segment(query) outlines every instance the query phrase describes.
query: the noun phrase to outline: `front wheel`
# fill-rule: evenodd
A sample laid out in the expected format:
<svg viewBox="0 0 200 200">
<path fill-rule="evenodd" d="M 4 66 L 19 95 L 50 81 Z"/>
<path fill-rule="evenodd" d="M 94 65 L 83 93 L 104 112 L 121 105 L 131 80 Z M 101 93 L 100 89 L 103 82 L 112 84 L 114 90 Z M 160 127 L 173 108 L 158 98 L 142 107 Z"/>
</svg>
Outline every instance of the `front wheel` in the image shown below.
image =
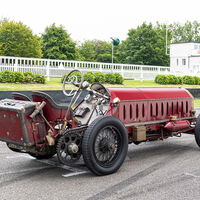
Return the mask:
<svg viewBox="0 0 200 200">
<path fill-rule="evenodd" d="M 195 139 L 198 146 L 200 147 L 200 115 L 199 115 L 196 122 L 195 131 Z"/>
<path fill-rule="evenodd" d="M 82 150 L 83 158 L 87 166 L 94 174 L 99 175 L 107 175 L 116 172 L 120 167 L 124 161 L 127 153 L 128 147 L 128 135 L 125 127 L 123 123 L 118 119 L 114 117 L 110 116 L 102 116 L 93 121 L 86 131 L 83 138 L 82 146 Z"/>
</svg>

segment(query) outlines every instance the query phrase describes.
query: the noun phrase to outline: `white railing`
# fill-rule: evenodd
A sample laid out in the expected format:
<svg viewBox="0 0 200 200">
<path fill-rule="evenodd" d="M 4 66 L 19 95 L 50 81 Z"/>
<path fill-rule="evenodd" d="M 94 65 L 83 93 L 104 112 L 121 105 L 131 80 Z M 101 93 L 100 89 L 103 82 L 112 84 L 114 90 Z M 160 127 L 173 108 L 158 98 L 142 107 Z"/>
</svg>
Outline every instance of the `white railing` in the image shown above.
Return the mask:
<svg viewBox="0 0 200 200">
<path fill-rule="evenodd" d="M 74 69 L 78 69 L 84 73 L 89 71 L 94 72 L 101 72 L 105 73 L 112 72 L 117 72 L 121 74 L 124 78 L 129 79 L 142 80 L 140 81 L 147 80 L 153 80 L 157 74 L 170 74 L 170 67 L 154 66 L 141 65 L 121 64 L 117 64 L 93 62 L 74 61 L 64 60 L 42 59 L 34 58 L 12 57 L 4 56 L 0 56 L 0 71 L 6 70 L 15 71 L 27 72 L 28 71 L 32 72 L 35 74 L 44 74 L 49 80 L 49 77 L 60 77 L 64 74 Z"/>
</svg>

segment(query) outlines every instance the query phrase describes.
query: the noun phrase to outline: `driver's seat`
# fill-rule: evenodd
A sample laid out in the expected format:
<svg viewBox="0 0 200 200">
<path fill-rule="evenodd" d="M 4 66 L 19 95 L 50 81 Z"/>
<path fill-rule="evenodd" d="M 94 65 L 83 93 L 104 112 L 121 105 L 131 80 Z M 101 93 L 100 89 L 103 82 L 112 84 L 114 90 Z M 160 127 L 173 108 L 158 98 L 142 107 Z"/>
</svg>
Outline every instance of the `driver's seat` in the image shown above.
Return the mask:
<svg viewBox="0 0 200 200">
<path fill-rule="evenodd" d="M 53 121 L 61 119 L 64 119 L 66 112 L 68 108 L 68 105 L 64 104 L 58 104 L 47 94 L 43 92 L 39 91 L 32 91 L 32 98 L 34 102 L 41 102 L 45 101 L 46 105 L 44 106 L 43 111 L 44 115 L 48 121 Z M 73 113 L 71 107 L 70 110 L 69 114 L 68 119 L 72 119 Z"/>
</svg>

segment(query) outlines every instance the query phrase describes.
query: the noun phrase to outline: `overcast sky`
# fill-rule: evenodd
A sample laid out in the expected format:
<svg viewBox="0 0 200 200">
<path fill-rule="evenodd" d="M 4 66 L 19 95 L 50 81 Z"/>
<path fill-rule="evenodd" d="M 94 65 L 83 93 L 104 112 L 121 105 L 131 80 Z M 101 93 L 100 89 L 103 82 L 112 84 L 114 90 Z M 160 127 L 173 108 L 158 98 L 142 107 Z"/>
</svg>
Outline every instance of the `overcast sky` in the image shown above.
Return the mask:
<svg viewBox="0 0 200 200">
<path fill-rule="evenodd" d="M 178 22 L 183 23 L 189 20 L 191 21 L 196 20 L 200 22 L 200 0 L 192 0 L 188 1 L 180 0 L 0 0 L 0 17 L 11 19 L 9 20 L 21 21 L 32 29 L 34 34 L 38 34 L 44 32 L 45 27 L 50 25 L 55 22 L 58 25 L 63 25 L 68 32 L 73 40 L 82 42 L 85 40 L 97 39 L 109 41 L 111 37 L 117 37 L 122 40 L 126 39 L 127 35 L 129 29 L 134 28 L 142 24 L 143 21 L 155 23 L 157 20 L 161 23 L 169 23 Z"/>
</svg>

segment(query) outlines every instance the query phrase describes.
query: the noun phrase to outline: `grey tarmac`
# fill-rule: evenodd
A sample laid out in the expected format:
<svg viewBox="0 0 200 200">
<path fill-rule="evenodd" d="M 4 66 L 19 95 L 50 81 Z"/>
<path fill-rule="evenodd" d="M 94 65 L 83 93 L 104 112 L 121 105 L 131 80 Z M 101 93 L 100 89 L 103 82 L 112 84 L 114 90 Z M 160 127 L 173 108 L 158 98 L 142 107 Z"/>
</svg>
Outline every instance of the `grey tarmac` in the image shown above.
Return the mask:
<svg viewBox="0 0 200 200">
<path fill-rule="evenodd" d="M 113 200 L 117 199 L 124 200 L 128 199 L 141 200 L 145 199 L 152 200 L 174 200 L 178 199 L 183 200 L 200 200 L 200 150 L 195 141 L 194 136 L 185 134 L 180 137 L 175 137 L 162 141 L 147 142 L 138 145 L 130 144 L 127 157 L 123 165 L 117 173 L 107 176 L 94 176 L 86 167 L 82 159 L 77 163 L 72 166 L 67 166 L 59 164 L 56 156 L 48 160 L 37 160 L 26 154 L 22 154 L 13 152 L 8 149 L 5 143 L 0 142 L 0 200 L 44 200 L 60 200 L 68 199 L 83 200 L 87 199 L 94 200 Z M 196 109 L 198 114 L 200 109 Z"/>
</svg>

